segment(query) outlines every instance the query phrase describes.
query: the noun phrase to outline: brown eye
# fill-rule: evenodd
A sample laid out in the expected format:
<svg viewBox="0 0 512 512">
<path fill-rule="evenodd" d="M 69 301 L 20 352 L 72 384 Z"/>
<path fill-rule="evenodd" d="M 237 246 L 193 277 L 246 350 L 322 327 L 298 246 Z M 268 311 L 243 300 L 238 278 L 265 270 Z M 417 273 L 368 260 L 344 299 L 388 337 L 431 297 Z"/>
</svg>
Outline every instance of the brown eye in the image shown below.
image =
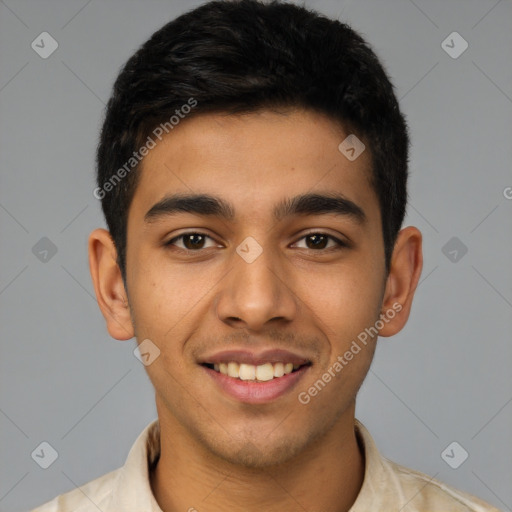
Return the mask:
<svg viewBox="0 0 512 512">
<path fill-rule="evenodd" d="M 205 244 L 208 239 L 214 241 L 209 235 L 199 232 L 187 232 L 173 238 L 164 244 L 167 246 L 173 246 L 177 251 L 192 252 L 199 252 L 203 249 L 206 249 Z M 329 251 L 348 247 L 348 245 L 337 238 L 325 233 L 315 232 L 303 236 L 300 240 L 306 240 L 306 249 L 319 252 L 324 251 Z M 329 242 L 333 242 L 334 245 L 329 246 Z M 181 242 L 181 245 L 176 242 Z"/>
<path fill-rule="evenodd" d="M 300 240 L 306 240 L 306 248 L 315 251 L 319 251 L 327 249 L 335 249 L 344 247 L 348 247 L 348 245 L 340 240 L 332 236 L 325 233 L 316 232 L 314 233 L 310 233 L 301 238 Z M 329 241 L 334 241 L 334 246 L 327 247 L 327 245 Z"/>
<path fill-rule="evenodd" d="M 330 238 L 325 235 L 319 234 L 313 234 L 305 237 L 306 240 L 311 242 L 311 244 L 307 244 L 308 248 L 317 249 L 324 249 L 326 246 L 328 242 L 328 238 Z"/>
<path fill-rule="evenodd" d="M 193 232 L 184 233 L 168 241 L 165 245 L 168 246 L 174 246 L 176 241 L 181 240 L 184 247 L 176 246 L 178 249 L 192 251 L 197 251 L 203 249 L 206 239 L 212 240 L 211 237 L 203 233 Z"/>
</svg>

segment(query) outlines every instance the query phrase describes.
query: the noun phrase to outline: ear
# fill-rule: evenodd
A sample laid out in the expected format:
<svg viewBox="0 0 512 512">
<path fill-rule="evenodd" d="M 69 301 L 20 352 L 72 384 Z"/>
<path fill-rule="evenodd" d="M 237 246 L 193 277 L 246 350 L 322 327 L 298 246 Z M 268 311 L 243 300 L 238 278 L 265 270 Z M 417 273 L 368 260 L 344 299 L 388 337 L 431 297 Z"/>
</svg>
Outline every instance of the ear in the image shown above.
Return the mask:
<svg viewBox="0 0 512 512">
<path fill-rule="evenodd" d="M 108 333 L 114 338 L 120 340 L 127 340 L 134 337 L 134 329 L 126 292 L 120 269 L 117 263 L 117 252 L 109 231 L 102 229 L 96 229 L 89 236 L 88 247 L 90 271 L 98 304 L 107 324 Z"/>
<path fill-rule="evenodd" d="M 383 321 L 384 327 L 379 330 L 379 336 L 388 337 L 398 333 L 405 325 L 409 317 L 413 298 L 421 273 L 423 265 L 422 244 L 422 236 L 420 231 L 411 225 L 399 231 L 392 255 L 389 274 L 387 278 L 380 317 Z M 394 312 L 393 317 L 390 312 Z"/>
</svg>

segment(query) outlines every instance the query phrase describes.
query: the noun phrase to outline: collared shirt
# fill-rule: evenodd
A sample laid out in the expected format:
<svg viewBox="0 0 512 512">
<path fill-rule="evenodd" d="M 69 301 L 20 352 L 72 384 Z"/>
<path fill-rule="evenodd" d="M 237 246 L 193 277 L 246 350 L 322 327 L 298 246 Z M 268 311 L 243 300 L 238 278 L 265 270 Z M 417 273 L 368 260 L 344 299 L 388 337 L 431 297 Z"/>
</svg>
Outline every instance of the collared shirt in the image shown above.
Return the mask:
<svg viewBox="0 0 512 512">
<path fill-rule="evenodd" d="M 369 432 L 359 421 L 355 419 L 355 429 L 358 440 L 365 453 L 365 474 L 362 488 L 349 512 L 421 512 L 500 512 L 496 508 L 469 494 L 455 489 L 422 473 L 404 467 L 381 456 Z M 154 420 L 141 433 L 130 450 L 124 466 L 69 492 L 59 496 L 30 512 L 122 512 L 162 512 L 152 492 L 150 484 L 150 471 L 158 461 L 160 453 L 160 433 L 158 420 Z"/>
</svg>

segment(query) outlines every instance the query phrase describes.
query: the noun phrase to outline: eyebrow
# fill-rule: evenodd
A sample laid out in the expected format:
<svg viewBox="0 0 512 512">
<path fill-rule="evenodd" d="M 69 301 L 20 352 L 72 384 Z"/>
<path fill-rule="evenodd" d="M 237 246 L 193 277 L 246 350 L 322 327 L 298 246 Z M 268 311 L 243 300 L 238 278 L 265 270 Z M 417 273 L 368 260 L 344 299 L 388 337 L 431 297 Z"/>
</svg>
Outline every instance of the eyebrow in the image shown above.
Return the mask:
<svg viewBox="0 0 512 512">
<path fill-rule="evenodd" d="M 305 193 L 291 198 L 287 198 L 276 204 L 273 210 L 274 220 L 279 221 L 290 216 L 333 214 L 351 219 L 361 225 L 367 222 L 367 217 L 363 209 L 355 203 L 340 194 L 328 193 L 324 194 L 314 193 Z M 174 194 L 166 196 L 151 207 L 145 215 L 144 222 L 150 223 L 162 218 L 182 213 L 194 214 L 204 216 L 215 216 L 231 222 L 236 218 L 234 206 L 222 198 L 206 194 Z"/>
</svg>

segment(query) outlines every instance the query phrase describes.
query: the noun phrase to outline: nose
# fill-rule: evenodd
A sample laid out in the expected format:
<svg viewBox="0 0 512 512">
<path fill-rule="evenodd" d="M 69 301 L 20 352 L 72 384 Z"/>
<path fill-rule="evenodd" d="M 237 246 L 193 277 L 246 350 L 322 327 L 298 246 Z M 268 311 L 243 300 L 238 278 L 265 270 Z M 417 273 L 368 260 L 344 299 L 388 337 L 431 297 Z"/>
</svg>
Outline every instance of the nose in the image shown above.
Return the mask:
<svg viewBox="0 0 512 512">
<path fill-rule="evenodd" d="M 253 262 L 245 261 L 238 253 L 234 252 L 232 269 L 221 282 L 217 296 L 214 301 L 218 318 L 235 328 L 244 328 L 251 331 L 258 331 L 278 322 L 289 323 L 295 318 L 298 308 L 297 299 L 293 292 L 293 285 L 277 261 L 272 258 L 271 250 L 265 249 Z"/>
</svg>

